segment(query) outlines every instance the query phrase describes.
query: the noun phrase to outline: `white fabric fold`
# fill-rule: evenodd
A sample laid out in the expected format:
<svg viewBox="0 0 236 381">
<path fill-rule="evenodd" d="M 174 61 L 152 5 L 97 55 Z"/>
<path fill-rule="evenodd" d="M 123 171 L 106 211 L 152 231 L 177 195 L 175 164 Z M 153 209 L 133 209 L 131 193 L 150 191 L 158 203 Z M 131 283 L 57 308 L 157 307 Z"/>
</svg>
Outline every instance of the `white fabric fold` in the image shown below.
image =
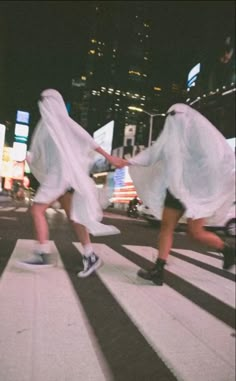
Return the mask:
<svg viewBox="0 0 236 381">
<path fill-rule="evenodd" d="M 43 100 L 39 104 L 41 119 L 35 129 L 30 148 L 29 163 L 32 172 L 41 185 L 49 172 L 57 173 L 58 188 L 61 182 L 69 184 L 74 190 L 71 213 L 71 219 L 76 222 L 85 225 L 90 233 L 97 236 L 111 234 L 116 234 L 120 232 L 116 227 L 103 224 L 101 222 L 103 215 L 102 209 L 99 203 L 98 192 L 94 182 L 90 177 L 90 170 L 93 163 L 94 151 L 98 146 L 91 136 L 79 125 L 69 117 L 62 96 L 55 90 L 50 89 L 44 91 L 41 95 Z"/>
<path fill-rule="evenodd" d="M 129 161 L 131 165 L 129 171 L 139 196 L 145 205 L 150 207 L 156 217 L 160 219 L 167 187 L 171 193 L 184 204 L 186 210 L 185 217 L 194 219 L 211 217 L 212 221 L 218 223 L 234 201 L 235 197 L 235 156 L 222 134 L 202 115 L 197 111 L 184 104 L 175 104 L 168 111 L 168 115 L 162 132 L 154 144 Z M 174 110 L 174 115 L 169 114 Z"/>
</svg>

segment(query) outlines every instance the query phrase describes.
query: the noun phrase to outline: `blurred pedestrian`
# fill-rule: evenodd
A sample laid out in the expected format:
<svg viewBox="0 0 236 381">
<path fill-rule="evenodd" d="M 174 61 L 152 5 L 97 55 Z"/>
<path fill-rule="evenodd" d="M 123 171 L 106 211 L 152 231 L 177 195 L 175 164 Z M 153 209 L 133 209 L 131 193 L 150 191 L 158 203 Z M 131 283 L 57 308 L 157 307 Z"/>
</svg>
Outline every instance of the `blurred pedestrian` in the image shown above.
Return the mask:
<svg viewBox="0 0 236 381">
<path fill-rule="evenodd" d="M 204 228 L 206 218 L 213 217 L 215 221 L 219 221 L 233 203 L 235 196 L 235 161 L 234 154 L 221 133 L 201 114 L 187 105 L 179 103 L 172 106 L 168 111 L 163 131 L 154 144 L 127 162 L 130 166 L 129 170 L 138 194 L 144 204 L 150 208 L 157 218 L 161 219 L 161 227 L 159 239 L 159 252 L 157 261 L 151 270 L 139 269 L 138 276 L 152 281 L 158 285 L 162 285 L 165 264 L 172 246 L 174 230 L 180 218 L 185 214 L 187 221 L 188 231 L 193 238 L 206 245 L 217 250 L 223 254 L 223 269 L 230 269 L 234 263 L 234 250 L 218 236 Z"/>
<path fill-rule="evenodd" d="M 40 184 L 33 201 L 31 209 L 37 239 L 33 259 L 22 261 L 21 265 L 27 267 L 42 268 L 52 266 L 53 262 L 50 252 L 48 224 L 45 215 L 46 209 L 54 202 L 60 198 L 70 219 L 74 224 L 75 229 L 84 249 L 83 258 L 84 270 L 77 275 L 83 277 L 89 275 L 101 265 L 101 260 L 93 252 L 89 235 L 90 233 L 96 236 L 118 234 L 119 230 L 114 226 L 102 224 L 101 221 L 103 217 L 102 209 L 99 203 L 97 189 L 94 182 L 88 175 L 93 162 L 93 151 L 100 153 L 113 165 L 117 167 L 123 166 L 123 159 L 111 156 L 100 147 L 88 133 L 69 116 L 63 99 L 59 92 L 50 88 L 42 92 L 39 104 L 41 118 L 34 132 L 29 153 L 27 159 L 32 172 Z M 71 200 L 67 193 L 72 187 L 74 191 Z"/>
</svg>

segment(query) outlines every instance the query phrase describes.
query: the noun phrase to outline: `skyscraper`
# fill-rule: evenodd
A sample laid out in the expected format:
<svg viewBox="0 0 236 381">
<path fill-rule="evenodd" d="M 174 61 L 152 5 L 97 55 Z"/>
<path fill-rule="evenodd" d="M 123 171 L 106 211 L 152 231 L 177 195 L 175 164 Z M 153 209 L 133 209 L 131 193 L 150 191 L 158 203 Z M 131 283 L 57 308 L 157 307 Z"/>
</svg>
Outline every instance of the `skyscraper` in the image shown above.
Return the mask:
<svg viewBox="0 0 236 381">
<path fill-rule="evenodd" d="M 151 92 L 150 71 L 151 51 L 150 47 L 151 35 L 151 27 L 148 15 L 150 9 L 139 3 L 134 6 L 130 3 L 126 5 L 115 2 L 100 2 L 92 6 L 91 25 L 91 31 L 89 37 L 85 70 L 80 77 L 72 81 L 74 98 L 73 109 L 77 109 L 80 123 L 92 133 L 110 120 L 115 120 L 114 144 L 116 147 L 123 144 L 124 127 L 129 124 L 137 124 L 137 132 L 140 140 L 144 139 L 145 128 L 149 122 L 147 116 L 129 110 L 128 106 L 147 108 Z"/>
</svg>

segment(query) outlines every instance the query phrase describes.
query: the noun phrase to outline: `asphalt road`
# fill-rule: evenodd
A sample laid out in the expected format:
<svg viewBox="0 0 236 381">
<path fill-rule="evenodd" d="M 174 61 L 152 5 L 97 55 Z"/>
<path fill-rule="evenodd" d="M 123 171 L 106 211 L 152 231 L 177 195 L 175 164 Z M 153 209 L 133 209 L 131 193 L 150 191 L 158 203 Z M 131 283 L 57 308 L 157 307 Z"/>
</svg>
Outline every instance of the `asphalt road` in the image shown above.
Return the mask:
<svg viewBox="0 0 236 381">
<path fill-rule="evenodd" d="M 117 381 L 170 381 L 174 380 L 195 381 L 233 381 L 235 377 L 235 269 L 229 272 L 222 270 L 222 255 L 191 241 L 186 234 L 185 228 L 180 228 L 175 232 L 173 246 L 165 273 L 165 286 L 158 287 L 137 277 L 136 272 L 140 267 L 149 268 L 155 259 L 158 229 L 141 219 L 136 220 L 116 213 L 105 212 L 104 223 L 113 224 L 120 229 L 121 234 L 108 237 L 92 238 L 95 252 L 102 258 L 104 265 L 97 273 L 86 279 L 79 279 L 76 274 L 82 264 L 79 244 L 63 212 L 49 209 L 47 214 L 53 251 L 59 260 L 56 267 L 43 273 L 22 271 L 17 268 L 15 260 L 29 257 L 33 248 L 34 231 L 28 207 L 20 203 L 1 203 L 0 208 L 0 339 L 0 380 L 9 381 Z"/>
</svg>

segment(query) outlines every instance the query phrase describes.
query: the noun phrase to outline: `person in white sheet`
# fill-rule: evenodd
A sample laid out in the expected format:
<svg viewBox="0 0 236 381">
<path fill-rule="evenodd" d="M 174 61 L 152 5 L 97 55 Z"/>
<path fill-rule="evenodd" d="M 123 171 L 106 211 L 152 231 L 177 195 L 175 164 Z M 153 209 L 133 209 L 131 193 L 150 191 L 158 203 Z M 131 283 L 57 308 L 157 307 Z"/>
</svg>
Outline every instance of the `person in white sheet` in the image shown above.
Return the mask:
<svg viewBox="0 0 236 381">
<path fill-rule="evenodd" d="M 187 219 L 188 231 L 193 238 L 206 245 L 217 250 L 223 254 L 223 268 L 228 269 L 232 267 L 235 261 L 234 250 L 217 235 L 204 229 L 204 220 L 209 217 L 219 221 L 233 203 L 235 196 L 235 159 L 234 154 L 221 133 L 202 115 L 188 105 L 179 103 L 169 107 L 163 131 L 153 145 L 125 163 L 129 166 L 129 171 L 137 192 L 142 202 L 151 208 L 152 212 L 161 222 L 161 227 L 159 239 L 159 251 L 158 258 L 153 268 L 149 270 L 139 269 L 138 276 L 152 281 L 159 286 L 163 284 L 164 267 L 172 245 L 174 230 L 180 218 L 184 213 Z"/>
<path fill-rule="evenodd" d="M 94 182 L 90 177 L 90 169 L 93 163 L 93 155 L 95 151 L 101 154 L 113 165 L 118 168 L 124 166 L 124 160 L 110 155 L 101 148 L 88 133 L 69 116 L 63 99 L 59 92 L 53 89 L 49 89 L 42 92 L 39 107 L 41 118 L 34 132 L 27 160 L 33 174 L 40 184 L 33 201 L 31 209 L 37 240 L 33 259 L 22 261 L 21 265 L 28 267 L 42 268 L 52 266 L 53 262 L 50 252 L 48 224 L 45 215 L 46 209 L 56 200 L 60 200 L 74 226 L 76 232 L 84 250 L 83 257 L 84 269 L 78 273 L 78 277 L 87 277 L 102 264 L 101 258 L 94 254 L 89 234 L 96 236 L 109 235 L 121 233 L 116 227 L 101 223 L 103 216 L 102 208 L 99 202 L 98 191 Z M 68 193 L 68 189 L 73 189 L 72 199 Z"/>
</svg>

